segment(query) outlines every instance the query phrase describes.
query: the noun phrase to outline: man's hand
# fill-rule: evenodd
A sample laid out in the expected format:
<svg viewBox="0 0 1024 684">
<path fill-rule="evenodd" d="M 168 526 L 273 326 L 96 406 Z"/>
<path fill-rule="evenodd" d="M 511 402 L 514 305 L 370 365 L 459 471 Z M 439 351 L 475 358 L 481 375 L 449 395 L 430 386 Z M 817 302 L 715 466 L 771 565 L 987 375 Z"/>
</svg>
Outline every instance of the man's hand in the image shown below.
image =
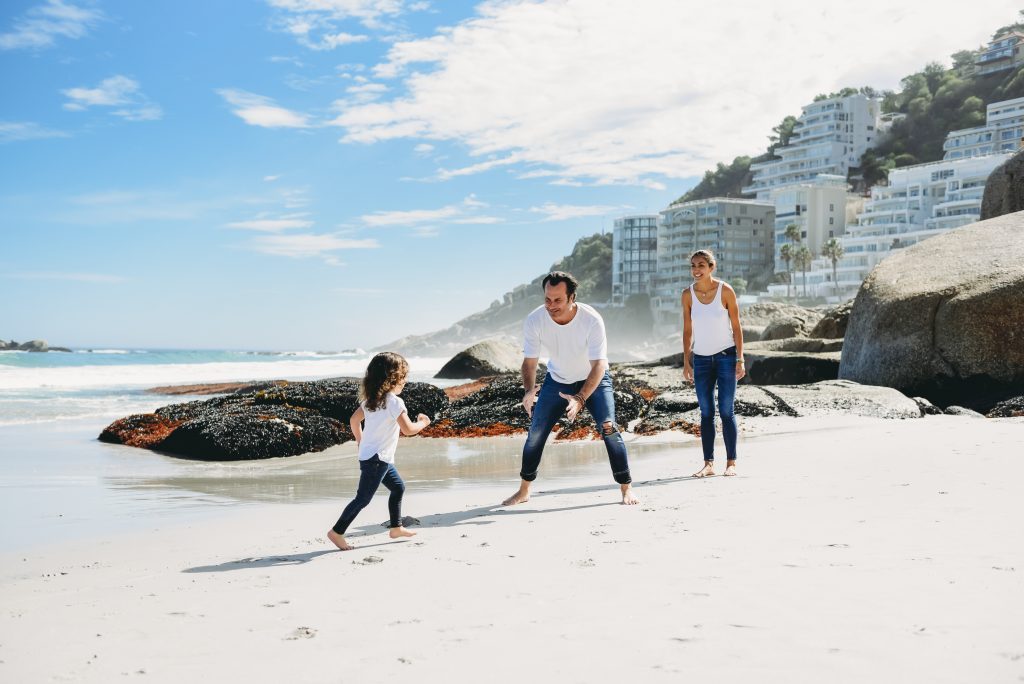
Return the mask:
<svg viewBox="0 0 1024 684">
<path fill-rule="evenodd" d="M 685 382 L 693 383 L 694 378 L 693 369 L 688 363 L 684 363 L 683 372 Z"/>
<path fill-rule="evenodd" d="M 522 404 L 528 415 L 532 418 L 532 411 L 536 400 L 537 388 L 535 387 L 526 392 L 523 397 Z"/>
<path fill-rule="evenodd" d="M 427 415 L 420 413 L 417 417 L 417 422 L 423 424 L 423 428 L 427 426 L 431 423 L 431 419 Z"/>
<path fill-rule="evenodd" d="M 574 421 L 578 413 L 583 407 L 583 403 L 578 396 L 565 394 L 566 393 L 559 392 L 560 397 L 568 401 L 568 406 L 566 412 L 567 417 L 570 422 Z"/>
</svg>

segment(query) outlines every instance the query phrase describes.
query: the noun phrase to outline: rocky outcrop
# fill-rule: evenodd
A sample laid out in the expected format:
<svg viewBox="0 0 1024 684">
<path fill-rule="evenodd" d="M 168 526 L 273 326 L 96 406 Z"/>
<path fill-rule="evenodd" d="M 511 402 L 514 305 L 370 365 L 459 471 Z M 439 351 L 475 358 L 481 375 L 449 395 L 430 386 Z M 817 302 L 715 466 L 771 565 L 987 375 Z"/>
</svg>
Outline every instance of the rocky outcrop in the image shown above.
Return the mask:
<svg viewBox="0 0 1024 684">
<path fill-rule="evenodd" d="M 444 379 L 472 379 L 518 371 L 523 359 L 521 348 L 509 339 L 503 338 L 494 338 L 476 344 L 460 352 L 447 362 L 434 377 Z"/>
<path fill-rule="evenodd" d="M 941 407 L 956 404 L 984 412 L 1002 399 L 1019 394 L 1024 378 L 1024 211 L 965 226 L 892 253 L 871 272 L 856 296 L 842 352 L 839 377 L 864 383 L 894 387 L 910 395 L 924 396 Z"/>
<path fill-rule="evenodd" d="M 746 371 L 750 382 L 757 385 L 780 385 L 803 384 L 838 379 L 840 352 L 818 353 L 809 353 L 778 351 L 745 351 Z"/>
<path fill-rule="evenodd" d="M 981 219 L 985 220 L 1016 212 L 1024 211 L 1024 150 L 1015 155 L 991 172 L 986 182 L 981 207 Z"/>
<path fill-rule="evenodd" d="M 820 312 L 794 305 L 769 302 L 744 307 L 740 311 L 740 320 L 745 332 L 749 328 L 761 328 L 757 339 L 763 341 L 807 336 L 822 317 Z"/>
<path fill-rule="evenodd" d="M 70 348 L 60 347 L 50 347 L 45 340 L 38 339 L 22 343 L 19 343 L 13 340 L 6 342 L 0 339 L 0 351 L 17 351 L 40 352 L 56 351 L 57 352 L 70 352 Z"/>
<path fill-rule="evenodd" d="M 809 337 L 816 338 L 835 339 L 845 337 L 850 315 L 853 305 L 853 300 L 850 300 L 832 309 L 828 310 L 809 333 Z"/>
<path fill-rule="evenodd" d="M 1010 398 L 996 404 L 985 416 L 992 418 L 1001 417 L 1024 417 L 1024 395 Z"/>
</svg>

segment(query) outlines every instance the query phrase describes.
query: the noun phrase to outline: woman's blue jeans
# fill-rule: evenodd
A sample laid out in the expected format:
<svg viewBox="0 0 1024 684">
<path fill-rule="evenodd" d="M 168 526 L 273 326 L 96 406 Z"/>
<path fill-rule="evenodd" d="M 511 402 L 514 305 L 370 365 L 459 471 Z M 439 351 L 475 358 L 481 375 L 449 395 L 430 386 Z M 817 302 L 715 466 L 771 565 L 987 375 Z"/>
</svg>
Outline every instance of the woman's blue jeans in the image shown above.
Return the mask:
<svg viewBox="0 0 1024 684">
<path fill-rule="evenodd" d="M 585 381 L 568 384 L 556 382 L 549 376 L 545 377 L 538 394 L 537 400 L 533 408 L 531 423 L 523 451 L 521 477 L 524 481 L 533 481 L 536 477 L 545 443 L 553 428 L 568 407 L 568 401 L 560 397 L 559 392 L 572 395 L 579 392 Z M 620 484 L 631 484 L 626 448 L 615 421 L 614 395 L 610 376 L 606 372 L 597 388 L 586 401 L 586 406 L 595 421 L 598 431 L 604 439 L 614 480 Z"/>
<path fill-rule="evenodd" d="M 360 476 L 356 496 L 345 508 L 333 529 L 338 534 L 343 535 L 361 510 L 370 503 L 376 491 L 382 483 L 390 492 L 388 504 L 391 528 L 401 527 L 401 503 L 405 490 L 405 485 L 394 465 L 381 461 L 376 454 L 369 459 L 360 461 Z"/>
<path fill-rule="evenodd" d="M 704 458 L 707 462 L 714 460 L 715 422 L 715 388 L 717 383 L 718 395 L 718 408 L 722 421 L 723 436 L 728 460 L 736 460 L 737 428 L 734 412 L 734 404 L 737 384 L 736 373 L 737 352 L 736 347 L 731 347 L 708 357 L 692 353 L 692 362 L 695 389 L 701 413 L 701 436 Z"/>
</svg>

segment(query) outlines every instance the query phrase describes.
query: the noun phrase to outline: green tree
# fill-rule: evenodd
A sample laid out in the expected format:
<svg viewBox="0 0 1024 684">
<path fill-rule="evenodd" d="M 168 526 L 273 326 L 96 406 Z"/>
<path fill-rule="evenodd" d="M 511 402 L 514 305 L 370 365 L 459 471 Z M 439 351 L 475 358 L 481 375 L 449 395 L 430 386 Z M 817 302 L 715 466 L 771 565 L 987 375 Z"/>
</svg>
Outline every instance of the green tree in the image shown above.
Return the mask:
<svg viewBox="0 0 1024 684">
<path fill-rule="evenodd" d="M 737 277 L 731 281 L 731 285 L 737 296 L 744 294 L 747 290 L 748 285 L 746 279 L 741 277 Z"/>
<path fill-rule="evenodd" d="M 801 233 L 797 224 L 791 223 L 786 226 L 785 231 L 785 236 L 788 241 L 795 243 L 801 243 Z"/>
<path fill-rule="evenodd" d="M 791 264 L 793 257 L 793 248 L 791 244 L 787 243 L 781 246 L 780 251 L 780 257 L 785 264 L 786 265 L 787 299 L 790 299 L 790 285 L 792 281 L 792 275 Z"/>
<path fill-rule="evenodd" d="M 837 297 L 838 295 L 837 262 L 844 256 L 844 249 L 841 243 L 835 238 L 831 238 L 823 245 L 822 256 L 827 258 L 831 261 L 833 274 L 834 290 Z"/>
<path fill-rule="evenodd" d="M 813 255 L 809 248 L 805 245 L 800 244 L 793 253 L 793 259 L 796 267 L 802 271 L 803 275 L 803 283 L 804 297 L 807 298 L 807 288 L 806 273 L 813 260 Z"/>
</svg>

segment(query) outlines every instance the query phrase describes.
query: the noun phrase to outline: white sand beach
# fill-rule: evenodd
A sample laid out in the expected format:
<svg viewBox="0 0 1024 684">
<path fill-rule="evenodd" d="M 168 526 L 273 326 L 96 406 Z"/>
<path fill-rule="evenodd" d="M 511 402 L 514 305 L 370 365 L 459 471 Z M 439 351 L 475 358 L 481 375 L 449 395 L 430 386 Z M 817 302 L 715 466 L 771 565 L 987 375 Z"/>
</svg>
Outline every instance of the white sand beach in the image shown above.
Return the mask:
<svg viewBox="0 0 1024 684">
<path fill-rule="evenodd" d="M 336 503 L 257 504 L 219 510 L 201 520 L 160 518 L 158 528 L 38 546 L 0 556 L 0 680 L 7 682 L 216 681 L 362 682 L 397 681 L 678 682 L 692 676 L 715 682 L 867 681 L 990 682 L 1024 681 L 1024 537 L 1019 531 L 1024 420 L 939 416 L 905 421 L 853 419 L 829 426 L 810 418 L 775 422 L 770 434 L 752 438 L 750 427 L 741 444 L 740 477 L 697 480 L 687 477 L 700 465 L 699 450 L 667 441 L 632 460 L 640 506 L 620 506 L 605 463 L 580 464 L 578 474 L 546 477 L 577 445 L 550 446 L 532 500 L 509 510 L 496 505 L 518 483 L 514 466 L 501 483 L 427 491 L 411 485 L 402 511 L 423 521 L 411 541 L 391 542 L 379 522 L 386 517 L 386 497 L 378 496 L 352 529 L 356 551 L 336 552 L 323 537 L 353 491 L 338 491 Z M 397 455 L 400 470 L 419 451 L 446 448 L 443 440 L 403 440 Z M 508 439 L 509 461 L 514 464 L 521 442 Z"/>
</svg>

